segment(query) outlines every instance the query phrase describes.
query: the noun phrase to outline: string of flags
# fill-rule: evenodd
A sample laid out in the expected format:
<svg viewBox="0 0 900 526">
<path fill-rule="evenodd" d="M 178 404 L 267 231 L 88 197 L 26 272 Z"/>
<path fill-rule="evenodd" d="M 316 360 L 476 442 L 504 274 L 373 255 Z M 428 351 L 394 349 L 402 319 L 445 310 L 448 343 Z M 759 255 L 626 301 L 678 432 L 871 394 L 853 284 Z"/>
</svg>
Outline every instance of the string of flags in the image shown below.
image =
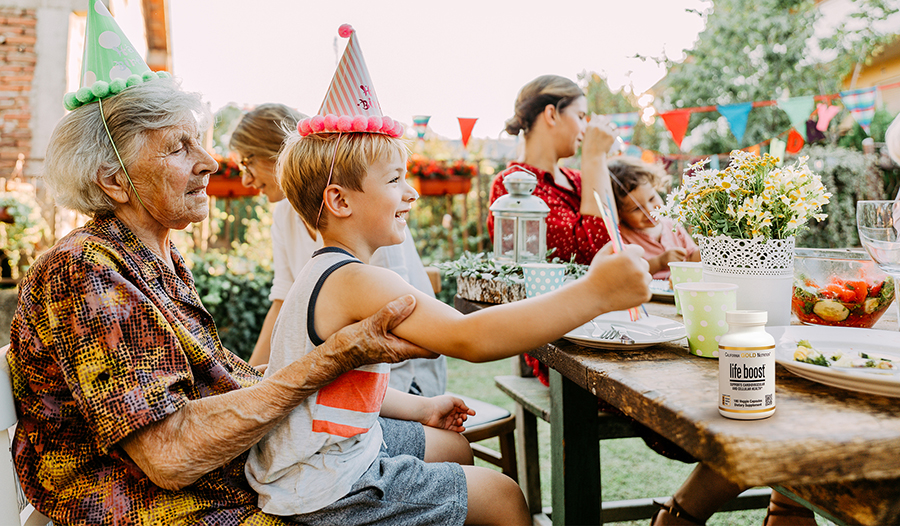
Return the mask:
<svg viewBox="0 0 900 526">
<path fill-rule="evenodd" d="M 478 118 L 469 118 L 457 117 L 461 132 L 463 148 L 466 148 L 472 133 L 473 129 Z M 426 132 L 428 123 L 431 117 L 427 115 L 416 115 L 412 117 L 413 123 L 413 128 L 419 140 L 423 140 Z"/>
<path fill-rule="evenodd" d="M 838 94 L 795 97 L 776 101 L 772 100 L 723 105 L 675 109 L 659 114 L 671 136 L 680 149 L 688 128 L 691 113 L 718 111 L 726 119 L 732 133 L 739 143 L 743 141 L 750 111 L 757 107 L 775 105 L 787 114 L 792 126 L 791 132 L 786 141 L 775 139 L 775 150 L 779 149 L 783 143 L 788 153 L 799 149 L 804 143 L 821 136 L 831 121 L 840 112 L 841 107 L 831 103 L 837 98 L 867 134 L 875 112 L 876 90 L 900 87 L 900 82 L 881 86 L 845 91 Z M 634 127 L 639 116 L 638 112 L 606 114 L 615 123 L 620 136 L 626 143 L 630 143 L 633 137 Z M 816 117 L 816 121 L 810 120 L 812 116 Z"/>
</svg>

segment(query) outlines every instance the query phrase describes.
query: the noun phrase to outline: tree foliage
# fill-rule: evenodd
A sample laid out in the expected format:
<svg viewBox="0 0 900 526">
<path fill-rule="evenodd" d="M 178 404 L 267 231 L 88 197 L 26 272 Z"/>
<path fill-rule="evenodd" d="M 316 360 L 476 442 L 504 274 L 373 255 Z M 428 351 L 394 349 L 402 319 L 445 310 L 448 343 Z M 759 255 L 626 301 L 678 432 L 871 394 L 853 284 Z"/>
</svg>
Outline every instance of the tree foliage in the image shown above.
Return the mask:
<svg viewBox="0 0 900 526">
<path fill-rule="evenodd" d="M 667 62 L 668 71 L 663 98 L 665 107 L 675 108 L 730 104 L 808 95 L 815 95 L 839 92 L 843 81 L 859 61 L 881 47 L 890 38 L 876 33 L 877 23 L 897 11 L 886 0 L 855 0 L 851 17 L 825 38 L 816 37 L 814 26 L 823 14 L 815 1 L 809 0 L 759 0 L 752 2 L 737 0 L 715 0 L 712 10 L 706 14 L 706 27 L 682 63 Z M 743 143 L 739 144 L 726 127 L 708 126 L 703 139 L 694 149 L 696 153 L 716 153 L 760 142 L 791 128 L 786 114 L 775 106 L 756 107 L 750 114 Z M 692 113 L 689 130 L 721 116 L 717 112 Z"/>
</svg>

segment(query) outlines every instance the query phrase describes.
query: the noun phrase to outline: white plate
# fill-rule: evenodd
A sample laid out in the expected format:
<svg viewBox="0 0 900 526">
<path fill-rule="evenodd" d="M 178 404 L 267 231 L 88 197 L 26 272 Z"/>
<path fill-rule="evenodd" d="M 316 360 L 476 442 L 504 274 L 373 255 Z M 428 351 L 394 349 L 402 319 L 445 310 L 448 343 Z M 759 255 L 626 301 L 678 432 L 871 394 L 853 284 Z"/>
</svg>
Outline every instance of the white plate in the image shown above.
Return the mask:
<svg viewBox="0 0 900 526">
<path fill-rule="evenodd" d="M 664 318 L 656 316 L 645 316 L 636 322 L 631 322 L 628 311 L 616 311 L 600 315 L 592 321 L 566 334 L 564 338 L 575 343 L 588 347 L 603 349 L 636 349 L 646 347 L 660 343 L 678 340 L 686 337 L 686 331 L 683 324 Z M 609 329 L 613 324 L 620 332 L 624 332 L 635 341 L 631 344 L 624 344 L 620 341 L 603 340 L 592 335 L 598 335 Z"/>
<path fill-rule="evenodd" d="M 661 280 L 653 279 L 650 284 L 649 287 L 652 294 L 652 301 L 674 303 L 675 299 L 675 291 L 671 289 L 669 280 Z"/>
<path fill-rule="evenodd" d="M 767 331 L 776 338 L 776 362 L 782 365 L 794 374 L 813 381 L 838 388 L 891 397 L 900 397 L 900 371 L 890 374 L 870 372 L 820 366 L 794 361 L 793 356 L 799 340 L 807 339 L 815 349 L 826 355 L 835 351 L 858 353 L 866 353 L 900 362 L 900 332 L 858 328 L 822 326 L 783 326 L 779 327 L 767 327 Z"/>
</svg>

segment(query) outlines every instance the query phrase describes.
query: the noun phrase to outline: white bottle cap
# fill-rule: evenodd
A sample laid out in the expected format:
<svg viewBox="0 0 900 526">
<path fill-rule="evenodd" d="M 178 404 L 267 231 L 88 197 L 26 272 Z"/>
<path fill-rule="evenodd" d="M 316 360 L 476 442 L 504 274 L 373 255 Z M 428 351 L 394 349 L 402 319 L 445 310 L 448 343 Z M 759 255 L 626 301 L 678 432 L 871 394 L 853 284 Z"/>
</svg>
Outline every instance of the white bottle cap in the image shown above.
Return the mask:
<svg viewBox="0 0 900 526">
<path fill-rule="evenodd" d="M 727 324 L 758 325 L 765 325 L 767 321 L 767 311 L 759 310 L 734 310 L 725 312 L 725 320 Z"/>
</svg>

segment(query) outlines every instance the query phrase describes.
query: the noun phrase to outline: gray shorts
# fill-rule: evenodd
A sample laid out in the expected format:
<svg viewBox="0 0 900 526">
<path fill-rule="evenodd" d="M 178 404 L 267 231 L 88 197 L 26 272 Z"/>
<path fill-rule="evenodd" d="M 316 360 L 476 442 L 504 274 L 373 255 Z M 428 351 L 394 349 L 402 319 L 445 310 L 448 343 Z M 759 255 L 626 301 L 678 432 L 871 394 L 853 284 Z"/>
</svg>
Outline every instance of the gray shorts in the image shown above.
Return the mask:
<svg viewBox="0 0 900 526">
<path fill-rule="evenodd" d="M 407 421 L 379 418 L 383 431 L 384 443 L 376 460 L 352 487 L 348 494 L 334 503 L 318 511 L 289 518 L 296 523 L 312 526 L 389 525 L 463 525 L 467 515 L 467 486 L 463 469 L 456 463 L 424 463 L 425 435 L 421 424 Z"/>
</svg>

